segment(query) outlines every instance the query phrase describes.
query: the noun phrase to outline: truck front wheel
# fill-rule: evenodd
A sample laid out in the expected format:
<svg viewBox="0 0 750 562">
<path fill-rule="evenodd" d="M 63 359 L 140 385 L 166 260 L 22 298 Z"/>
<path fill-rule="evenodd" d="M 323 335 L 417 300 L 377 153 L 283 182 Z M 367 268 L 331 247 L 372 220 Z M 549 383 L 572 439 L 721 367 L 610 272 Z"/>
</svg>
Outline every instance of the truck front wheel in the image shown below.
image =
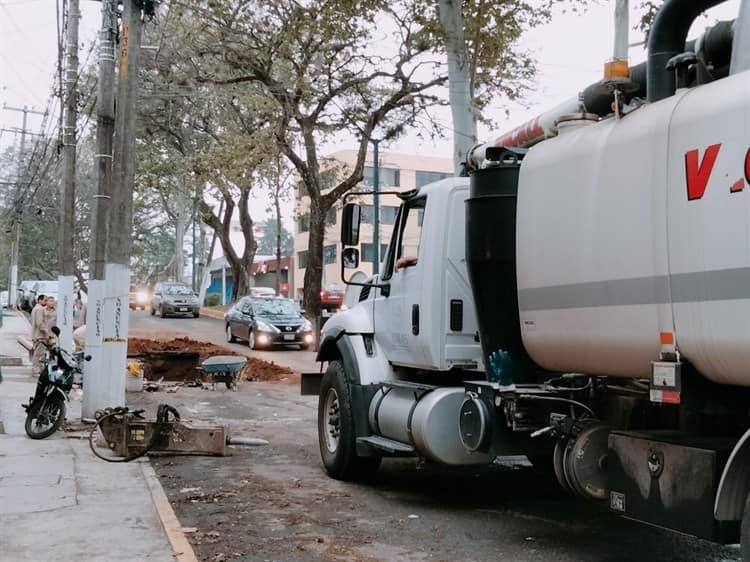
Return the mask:
<svg viewBox="0 0 750 562">
<path fill-rule="evenodd" d="M 330 476 L 336 479 L 348 481 L 364 480 L 373 476 L 381 463 L 381 457 L 357 457 L 356 446 L 356 439 L 349 386 L 342 361 L 331 361 L 321 383 L 318 408 L 318 431 L 320 452 L 325 469 Z"/>
</svg>

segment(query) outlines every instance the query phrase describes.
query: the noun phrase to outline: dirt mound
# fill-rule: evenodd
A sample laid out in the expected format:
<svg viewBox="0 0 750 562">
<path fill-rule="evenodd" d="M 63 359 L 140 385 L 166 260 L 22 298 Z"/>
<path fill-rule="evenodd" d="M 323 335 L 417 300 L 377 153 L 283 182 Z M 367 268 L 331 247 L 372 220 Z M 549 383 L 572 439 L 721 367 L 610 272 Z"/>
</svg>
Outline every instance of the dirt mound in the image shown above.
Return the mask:
<svg viewBox="0 0 750 562">
<path fill-rule="evenodd" d="M 247 362 L 240 372 L 240 381 L 275 381 L 294 382 L 293 376 L 295 372 L 288 368 L 280 366 L 274 363 L 250 357 Z"/>
<path fill-rule="evenodd" d="M 132 337 L 128 341 L 128 357 L 138 358 L 144 365 L 144 377 L 148 380 L 183 381 L 192 381 L 197 379 L 208 381 L 209 377 L 197 368 L 204 360 L 210 357 L 220 355 L 243 356 L 225 347 L 184 337 L 166 341 Z M 294 382 L 294 370 L 250 356 L 239 374 L 239 381 L 265 381 Z"/>
<path fill-rule="evenodd" d="M 189 337 L 176 338 L 166 341 L 131 337 L 128 340 L 128 356 L 130 357 L 148 354 L 171 352 L 188 353 L 197 353 L 201 362 L 202 361 L 214 355 L 231 355 L 238 356 L 240 354 L 224 347 L 213 344 L 190 339 Z"/>
</svg>

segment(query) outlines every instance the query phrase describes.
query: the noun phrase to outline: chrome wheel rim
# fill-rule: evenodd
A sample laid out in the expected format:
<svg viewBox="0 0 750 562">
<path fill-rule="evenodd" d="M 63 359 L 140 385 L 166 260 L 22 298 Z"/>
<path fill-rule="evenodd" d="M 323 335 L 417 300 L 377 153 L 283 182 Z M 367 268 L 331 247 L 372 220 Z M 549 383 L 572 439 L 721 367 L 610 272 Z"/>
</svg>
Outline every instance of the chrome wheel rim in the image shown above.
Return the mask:
<svg viewBox="0 0 750 562">
<path fill-rule="evenodd" d="M 249 333 L 248 340 L 248 344 L 251 349 L 254 349 L 255 345 L 255 337 L 254 333 L 251 328 Z"/>
<path fill-rule="evenodd" d="M 227 342 L 231 342 L 232 340 L 232 334 L 231 327 L 228 325 L 227 324 L 226 331 L 226 338 Z"/>
<path fill-rule="evenodd" d="M 334 388 L 329 388 L 326 396 L 324 408 L 324 426 L 323 430 L 327 450 L 331 453 L 335 453 L 339 445 L 341 426 L 340 411 L 338 394 Z"/>
</svg>

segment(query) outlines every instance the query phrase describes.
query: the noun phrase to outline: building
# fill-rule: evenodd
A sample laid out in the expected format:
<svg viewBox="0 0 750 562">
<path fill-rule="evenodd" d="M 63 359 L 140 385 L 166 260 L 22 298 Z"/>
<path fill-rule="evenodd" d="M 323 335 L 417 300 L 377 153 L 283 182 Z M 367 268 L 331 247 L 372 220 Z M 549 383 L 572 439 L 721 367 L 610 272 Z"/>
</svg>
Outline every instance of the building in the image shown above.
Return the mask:
<svg viewBox="0 0 750 562">
<path fill-rule="evenodd" d="M 454 171 L 452 159 L 384 152 L 379 154 L 379 191 L 408 191 L 453 175 Z M 290 294 L 301 300 L 308 252 L 309 220 L 309 199 L 302 189 L 297 189 L 293 280 Z M 322 285 L 341 284 L 341 259 L 340 226 L 342 205 L 339 203 L 328 212 L 324 246 Z M 357 200 L 362 206 L 360 237 L 360 265 L 358 269 L 368 275 L 372 274 L 375 255 L 373 244 L 373 221 L 374 213 L 372 196 L 360 196 Z M 383 194 L 380 198 L 380 261 L 384 258 L 400 202 L 396 195 Z M 357 153 L 353 150 L 342 150 L 329 155 L 332 166 L 342 166 L 344 173 L 354 167 Z M 368 153 L 361 186 L 365 190 L 372 186 L 373 178 L 372 153 Z"/>
<path fill-rule="evenodd" d="M 218 304 L 225 305 L 231 302 L 233 283 L 232 270 L 226 258 L 222 256 L 212 261 L 206 270 L 202 285 L 201 303 L 208 296 L 214 294 L 219 296 Z M 277 261 L 274 257 L 257 255 L 250 271 L 251 287 L 268 287 L 275 288 L 276 282 Z M 287 296 L 291 295 L 290 288 L 289 269 L 290 257 L 280 257 L 281 280 L 280 295 Z"/>
</svg>

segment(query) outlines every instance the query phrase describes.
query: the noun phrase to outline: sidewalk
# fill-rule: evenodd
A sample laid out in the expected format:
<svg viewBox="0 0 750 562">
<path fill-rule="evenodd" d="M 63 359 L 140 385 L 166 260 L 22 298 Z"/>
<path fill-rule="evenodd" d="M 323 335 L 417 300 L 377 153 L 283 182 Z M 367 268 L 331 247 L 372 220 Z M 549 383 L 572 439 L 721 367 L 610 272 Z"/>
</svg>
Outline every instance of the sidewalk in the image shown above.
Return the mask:
<svg viewBox="0 0 750 562">
<path fill-rule="evenodd" d="M 15 342 L 18 335 L 27 336 L 29 330 L 27 321 L 17 313 L 6 310 L 0 336 L 0 354 L 24 358 L 24 367 L 2 367 L 3 381 L 0 385 L 0 420 L 4 421 L 5 434 L 0 436 L 0 561 L 26 562 L 83 560 L 88 561 L 152 561 L 195 560 L 192 551 L 174 554 L 155 505 L 163 501 L 163 492 L 148 461 L 114 464 L 96 459 L 89 449 L 88 440 L 60 431 L 45 440 L 29 440 L 24 431 L 25 413 L 21 406 L 34 392 L 35 383 L 31 376 L 27 352 Z M 80 400 L 68 404 L 67 420 L 80 421 Z"/>
</svg>

